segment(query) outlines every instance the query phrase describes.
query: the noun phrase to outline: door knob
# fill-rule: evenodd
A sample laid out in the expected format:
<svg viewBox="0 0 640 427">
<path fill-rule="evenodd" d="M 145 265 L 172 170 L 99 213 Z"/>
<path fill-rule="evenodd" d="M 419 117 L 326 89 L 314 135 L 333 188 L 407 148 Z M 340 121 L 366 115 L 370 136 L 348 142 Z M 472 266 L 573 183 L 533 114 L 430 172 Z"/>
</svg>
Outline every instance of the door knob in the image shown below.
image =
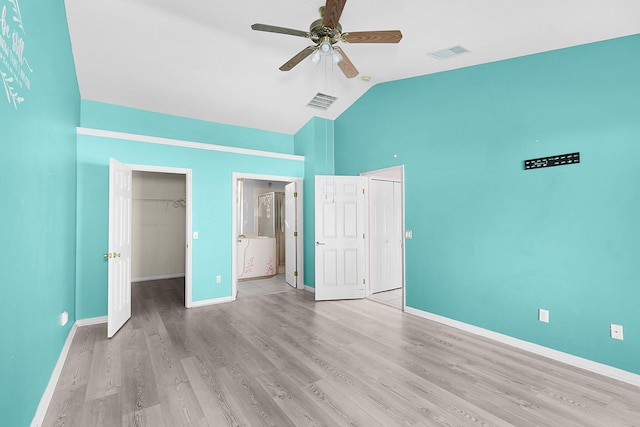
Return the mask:
<svg viewBox="0 0 640 427">
<path fill-rule="evenodd" d="M 317 246 L 321 245 L 325 245 L 325 243 L 317 241 L 316 244 Z"/>
</svg>

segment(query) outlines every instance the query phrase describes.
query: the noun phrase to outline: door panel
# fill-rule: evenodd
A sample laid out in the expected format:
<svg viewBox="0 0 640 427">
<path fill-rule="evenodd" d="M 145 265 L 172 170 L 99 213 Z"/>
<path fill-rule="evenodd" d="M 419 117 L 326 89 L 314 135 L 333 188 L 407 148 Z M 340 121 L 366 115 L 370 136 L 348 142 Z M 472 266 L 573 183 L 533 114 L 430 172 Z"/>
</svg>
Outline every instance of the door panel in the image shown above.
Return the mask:
<svg viewBox="0 0 640 427">
<path fill-rule="evenodd" d="M 315 282 L 315 300 L 343 299 L 364 298 L 365 294 L 366 250 L 365 242 L 366 216 L 365 192 L 367 179 L 363 177 L 335 176 L 316 176 L 315 187 L 316 191 L 315 198 L 316 275 Z"/>
<path fill-rule="evenodd" d="M 291 182 L 285 186 L 285 218 L 284 222 L 285 226 L 285 281 L 294 287 L 297 287 L 297 218 L 296 201 L 297 195 L 295 182 Z"/>
<path fill-rule="evenodd" d="M 124 324 L 131 317 L 131 210 L 132 172 L 130 168 L 114 159 L 110 159 L 109 204 L 109 251 L 106 255 L 108 259 L 108 338 L 112 337 Z"/>
<path fill-rule="evenodd" d="M 371 251 L 370 256 L 371 274 L 370 292 L 375 293 L 400 288 L 402 284 L 402 250 L 401 183 L 372 179 L 370 183 L 370 219 Z"/>
</svg>

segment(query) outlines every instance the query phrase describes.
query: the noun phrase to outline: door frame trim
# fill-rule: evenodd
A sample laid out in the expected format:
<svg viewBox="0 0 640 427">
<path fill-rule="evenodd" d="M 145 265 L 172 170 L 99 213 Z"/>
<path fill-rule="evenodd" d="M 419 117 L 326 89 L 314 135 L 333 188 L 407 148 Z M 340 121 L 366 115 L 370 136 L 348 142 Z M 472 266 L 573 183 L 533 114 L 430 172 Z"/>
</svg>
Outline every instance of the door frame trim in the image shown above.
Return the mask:
<svg viewBox="0 0 640 427">
<path fill-rule="evenodd" d="M 193 308 L 192 293 L 192 203 L 192 169 L 188 168 L 182 168 L 151 165 L 131 164 L 127 164 L 133 171 L 165 173 L 181 175 L 185 175 L 186 194 L 185 219 L 186 226 L 185 245 L 185 299 L 184 303 L 186 308 Z"/>
<path fill-rule="evenodd" d="M 237 202 L 238 196 L 237 191 L 239 179 L 244 179 L 264 181 L 274 181 L 290 183 L 296 181 L 296 191 L 298 195 L 296 203 L 296 216 L 298 237 L 296 258 L 297 270 L 298 274 L 296 282 L 296 289 L 305 289 L 304 280 L 304 259 L 303 194 L 303 178 L 286 176 L 232 172 L 232 231 L 231 235 L 232 259 L 232 290 L 231 297 L 234 301 L 237 297 L 237 246 L 238 226 L 237 221 L 238 215 L 237 208 L 238 204 Z"/>
</svg>

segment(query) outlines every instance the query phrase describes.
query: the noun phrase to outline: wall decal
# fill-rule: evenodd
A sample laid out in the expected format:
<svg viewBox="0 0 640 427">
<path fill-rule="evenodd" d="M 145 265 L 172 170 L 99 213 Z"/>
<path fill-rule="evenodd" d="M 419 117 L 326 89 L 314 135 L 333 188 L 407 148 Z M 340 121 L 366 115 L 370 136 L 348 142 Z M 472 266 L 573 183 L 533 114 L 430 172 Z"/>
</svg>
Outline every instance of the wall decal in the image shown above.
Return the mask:
<svg viewBox="0 0 640 427">
<path fill-rule="evenodd" d="M 31 86 L 30 76 L 33 71 L 27 59 L 24 55 L 26 44 L 26 33 L 23 22 L 19 4 L 19 0 L 0 0 L 2 4 L 0 19 L 0 74 L 8 103 L 13 105 L 16 110 L 24 100 L 24 95 L 26 91 L 30 90 Z"/>
<path fill-rule="evenodd" d="M 524 162 L 524 169 L 526 170 L 556 166 L 575 164 L 580 163 L 580 152 L 575 153 L 558 155 L 541 158 L 526 160 Z"/>
</svg>

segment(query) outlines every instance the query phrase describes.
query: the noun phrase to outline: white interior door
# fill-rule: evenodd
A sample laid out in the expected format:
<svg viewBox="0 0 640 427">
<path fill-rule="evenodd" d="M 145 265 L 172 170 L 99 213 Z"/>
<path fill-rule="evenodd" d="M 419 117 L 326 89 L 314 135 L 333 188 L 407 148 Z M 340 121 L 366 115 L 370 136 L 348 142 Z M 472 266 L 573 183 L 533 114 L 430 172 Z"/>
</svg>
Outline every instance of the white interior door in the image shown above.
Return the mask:
<svg viewBox="0 0 640 427">
<path fill-rule="evenodd" d="M 109 195 L 109 252 L 105 255 L 108 259 L 108 338 L 112 337 L 124 324 L 131 317 L 131 213 L 132 169 L 112 158 L 110 162 Z"/>
<path fill-rule="evenodd" d="M 375 293 L 400 288 L 402 284 L 402 252 L 401 183 L 383 180 L 371 179 L 369 184 L 370 196 L 370 267 L 370 292 Z"/>
<path fill-rule="evenodd" d="M 296 182 L 291 182 L 285 186 L 285 217 L 284 222 L 285 228 L 284 232 L 285 236 L 285 281 L 294 287 L 297 287 L 297 219 L 296 200 L 297 196 L 296 187 Z"/>
<path fill-rule="evenodd" d="M 347 176 L 315 176 L 315 300 L 352 299 L 365 297 L 366 251 L 365 239 L 366 221 L 366 195 L 367 178 Z"/>
</svg>

